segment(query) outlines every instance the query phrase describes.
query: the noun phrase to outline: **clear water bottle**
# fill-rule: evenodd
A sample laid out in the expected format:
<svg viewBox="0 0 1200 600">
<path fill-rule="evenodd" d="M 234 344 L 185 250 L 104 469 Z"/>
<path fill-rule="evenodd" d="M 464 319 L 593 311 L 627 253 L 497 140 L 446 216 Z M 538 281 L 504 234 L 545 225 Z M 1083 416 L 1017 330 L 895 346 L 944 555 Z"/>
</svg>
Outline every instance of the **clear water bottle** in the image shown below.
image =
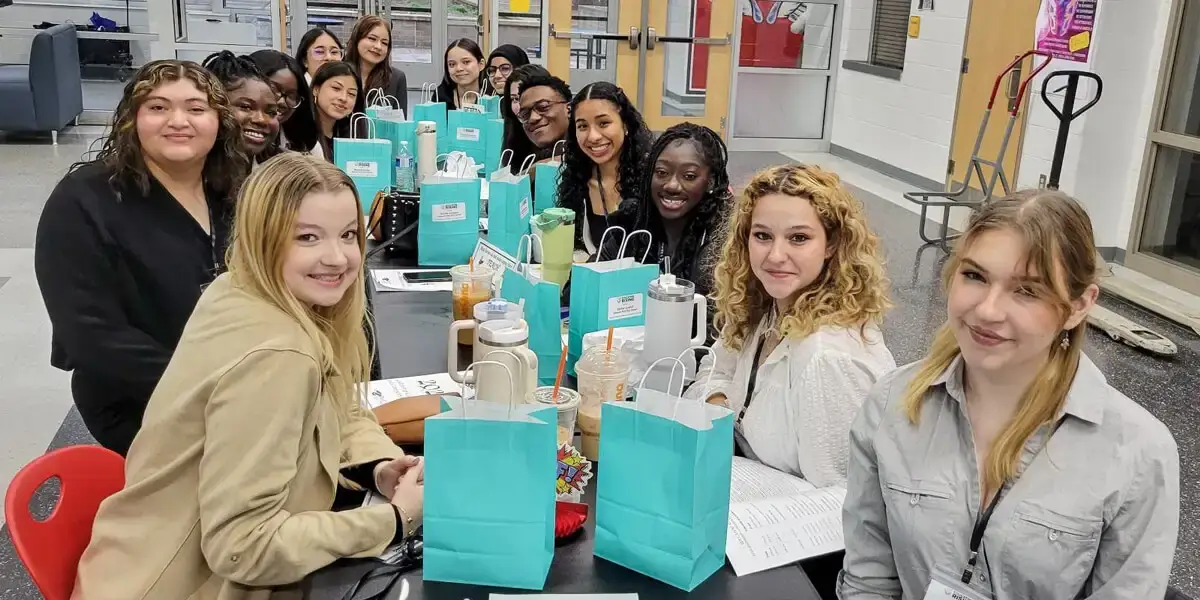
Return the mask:
<svg viewBox="0 0 1200 600">
<path fill-rule="evenodd" d="M 396 189 L 401 192 L 415 192 L 415 171 L 413 163 L 413 156 L 409 148 L 407 141 L 401 141 L 401 147 L 395 158 Z"/>
</svg>

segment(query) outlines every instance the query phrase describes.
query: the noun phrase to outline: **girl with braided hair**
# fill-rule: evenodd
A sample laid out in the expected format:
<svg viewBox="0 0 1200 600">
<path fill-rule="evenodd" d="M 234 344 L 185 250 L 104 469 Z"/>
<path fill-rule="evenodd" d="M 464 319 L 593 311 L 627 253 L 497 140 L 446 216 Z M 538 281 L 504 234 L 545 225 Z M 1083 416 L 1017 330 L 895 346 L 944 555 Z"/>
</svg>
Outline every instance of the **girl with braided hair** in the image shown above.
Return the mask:
<svg viewBox="0 0 1200 600">
<path fill-rule="evenodd" d="M 241 128 L 240 140 L 243 148 L 255 164 L 259 164 L 281 152 L 279 139 L 281 106 L 281 93 L 274 83 L 258 69 L 253 60 L 246 56 L 238 56 L 227 50 L 207 56 L 202 65 L 218 79 L 225 89 L 232 111 Z"/>
</svg>

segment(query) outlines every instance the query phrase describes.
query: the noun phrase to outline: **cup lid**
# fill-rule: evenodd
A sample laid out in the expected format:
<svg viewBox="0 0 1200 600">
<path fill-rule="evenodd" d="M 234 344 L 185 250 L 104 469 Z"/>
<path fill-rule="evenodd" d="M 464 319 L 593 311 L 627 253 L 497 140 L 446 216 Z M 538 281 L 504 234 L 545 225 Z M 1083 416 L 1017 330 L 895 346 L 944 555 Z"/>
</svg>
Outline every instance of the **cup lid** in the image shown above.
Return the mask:
<svg viewBox="0 0 1200 600">
<path fill-rule="evenodd" d="M 497 344 L 518 344 L 528 340 L 529 332 L 523 320 L 497 319 L 485 322 L 481 322 L 478 328 L 478 335 L 481 341 L 489 342 Z"/>
<path fill-rule="evenodd" d="M 475 304 L 473 311 L 475 320 L 481 323 L 496 320 L 506 319 L 515 321 L 523 319 L 523 310 L 520 304 L 516 303 L 510 302 L 502 298 L 495 298 Z"/>
<path fill-rule="evenodd" d="M 673 274 L 665 273 L 656 279 L 651 281 L 648 287 L 649 294 L 652 298 L 659 299 L 663 299 L 684 298 L 689 300 L 695 295 L 695 285 L 686 279 L 676 278 Z"/>
</svg>

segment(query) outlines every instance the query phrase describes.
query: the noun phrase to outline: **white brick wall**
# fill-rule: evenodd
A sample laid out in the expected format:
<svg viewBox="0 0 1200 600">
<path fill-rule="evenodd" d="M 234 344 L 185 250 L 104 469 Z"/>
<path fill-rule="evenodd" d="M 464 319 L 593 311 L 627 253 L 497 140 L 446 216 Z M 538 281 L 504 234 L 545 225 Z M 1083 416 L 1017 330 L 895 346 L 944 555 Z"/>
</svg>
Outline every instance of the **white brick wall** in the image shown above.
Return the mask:
<svg viewBox="0 0 1200 600">
<path fill-rule="evenodd" d="M 1101 0 L 1099 7 L 1090 65 L 1054 61 L 1049 69 L 1089 69 L 1104 78 L 1104 96 L 1098 105 L 1072 124 L 1059 187 L 1081 200 L 1091 214 L 1098 246 L 1127 248 L 1170 7 L 1170 0 Z M 917 11 L 914 2 L 913 13 L 922 17 L 920 38 L 908 40 L 905 67 L 900 81 L 841 69 L 834 103 L 832 143 L 935 181 L 943 181 L 950 148 L 969 0 L 940 0 L 935 11 Z M 1018 177 L 1018 187 L 1036 187 L 1040 175 L 1049 173 L 1059 123 L 1040 98 L 1041 78 L 1034 80 Z M 863 60 L 869 46 L 873 0 L 847 0 L 847 16 L 841 54 L 843 60 Z M 1080 100 L 1093 95 L 1090 84 L 1080 91 Z"/>
</svg>

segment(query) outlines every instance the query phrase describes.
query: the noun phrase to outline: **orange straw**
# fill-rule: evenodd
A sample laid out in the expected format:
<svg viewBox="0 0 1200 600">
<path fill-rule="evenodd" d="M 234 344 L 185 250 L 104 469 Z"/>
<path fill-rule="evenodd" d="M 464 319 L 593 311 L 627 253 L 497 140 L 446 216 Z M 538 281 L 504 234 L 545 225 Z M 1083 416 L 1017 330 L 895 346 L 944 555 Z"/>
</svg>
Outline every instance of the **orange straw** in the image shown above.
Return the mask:
<svg viewBox="0 0 1200 600">
<path fill-rule="evenodd" d="M 474 257 L 472 256 L 469 260 L 468 267 L 469 265 L 469 273 L 473 273 L 473 271 Z"/>
<path fill-rule="evenodd" d="M 565 370 L 565 366 L 567 358 L 568 350 L 567 346 L 563 346 L 558 367 L 554 388 L 553 387 L 552 399 L 557 402 L 559 391 Z"/>
<path fill-rule="evenodd" d="M 611 353 L 613 341 L 614 331 L 614 327 L 610 326 L 608 329 L 607 341 L 606 348 L 606 352 Z"/>
</svg>

